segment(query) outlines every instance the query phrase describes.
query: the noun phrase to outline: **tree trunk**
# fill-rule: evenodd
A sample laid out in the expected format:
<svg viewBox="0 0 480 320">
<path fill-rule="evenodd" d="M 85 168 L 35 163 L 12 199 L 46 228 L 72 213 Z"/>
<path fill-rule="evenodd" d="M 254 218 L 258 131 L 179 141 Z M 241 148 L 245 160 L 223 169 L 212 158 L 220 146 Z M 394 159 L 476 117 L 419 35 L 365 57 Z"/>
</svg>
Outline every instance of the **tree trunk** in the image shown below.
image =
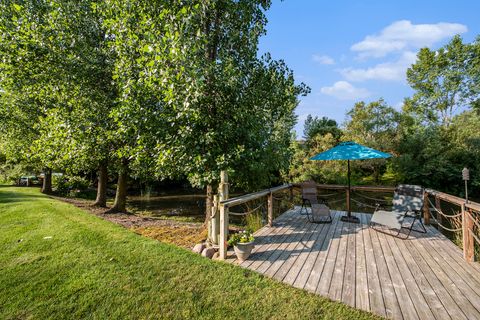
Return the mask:
<svg viewBox="0 0 480 320">
<path fill-rule="evenodd" d="M 46 168 L 44 172 L 44 176 L 43 183 L 41 191 L 43 193 L 48 194 L 52 193 L 52 172 L 50 168 Z"/>
<path fill-rule="evenodd" d="M 117 188 L 113 207 L 108 212 L 126 212 L 127 185 L 128 171 L 128 162 L 125 158 L 122 162 L 118 177 Z"/>
<path fill-rule="evenodd" d="M 106 197 L 108 178 L 108 172 L 107 161 L 102 161 L 100 164 L 98 172 L 97 194 L 95 203 L 92 205 L 102 207 L 106 207 L 106 203 L 107 197 Z"/>
<path fill-rule="evenodd" d="M 208 222 L 210 218 L 212 212 L 213 202 L 213 188 L 211 184 L 208 184 L 206 188 L 206 209 L 204 225 L 206 227 L 208 226 Z"/>
</svg>

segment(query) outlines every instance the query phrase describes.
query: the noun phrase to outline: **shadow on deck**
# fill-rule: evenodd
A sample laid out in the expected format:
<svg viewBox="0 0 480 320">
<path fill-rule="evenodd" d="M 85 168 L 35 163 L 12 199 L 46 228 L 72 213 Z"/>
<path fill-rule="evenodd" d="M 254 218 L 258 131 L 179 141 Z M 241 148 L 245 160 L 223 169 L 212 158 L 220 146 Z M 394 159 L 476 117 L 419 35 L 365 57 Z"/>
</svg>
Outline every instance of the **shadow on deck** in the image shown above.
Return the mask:
<svg viewBox="0 0 480 320">
<path fill-rule="evenodd" d="M 463 260 L 462 251 L 433 227 L 427 227 L 427 234 L 413 232 L 407 240 L 402 240 L 368 228 L 370 214 L 359 213 L 353 214 L 360 218 L 361 224 L 353 224 L 342 222 L 339 218 L 345 213 L 336 211 L 332 224 L 312 224 L 295 209 L 287 212 L 275 220 L 273 227 L 265 227 L 256 232 L 255 248 L 249 259 L 243 262 L 236 261 L 231 251 L 227 260 L 291 285 L 343 302 L 356 308 L 366 310 L 388 318 L 401 319 L 480 319 L 480 265 L 476 263 L 468 263 Z"/>
</svg>

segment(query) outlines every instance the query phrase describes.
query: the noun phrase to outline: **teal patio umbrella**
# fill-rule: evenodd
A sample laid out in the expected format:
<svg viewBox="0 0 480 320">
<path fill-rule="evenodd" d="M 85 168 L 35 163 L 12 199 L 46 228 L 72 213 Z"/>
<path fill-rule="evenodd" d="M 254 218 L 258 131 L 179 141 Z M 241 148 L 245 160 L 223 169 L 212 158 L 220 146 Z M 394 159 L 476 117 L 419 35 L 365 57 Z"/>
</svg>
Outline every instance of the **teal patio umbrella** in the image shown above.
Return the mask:
<svg viewBox="0 0 480 320">
<path fill-rule="evenodd" d="M 348 194 L 350 194 L 351 183 L 350 182 L 350 160 L 360 160 L 373 159 L 390 158 L 391 156 L 390 154 L 379 151 L 356 143 L 352 141 L 347 142 L 343 142 L 332 148 L 316 155 L 310 158 L 310 160 L 347 160 L 348 170 L 347 176 L 348 178 Z M 351 215 L 350 204 L 350 197 L 348 197 L 347 210 L 347 215 L 341 218 L 342 221 L 358 223 L 359 222 L 358 218 Z"/>
</svg>

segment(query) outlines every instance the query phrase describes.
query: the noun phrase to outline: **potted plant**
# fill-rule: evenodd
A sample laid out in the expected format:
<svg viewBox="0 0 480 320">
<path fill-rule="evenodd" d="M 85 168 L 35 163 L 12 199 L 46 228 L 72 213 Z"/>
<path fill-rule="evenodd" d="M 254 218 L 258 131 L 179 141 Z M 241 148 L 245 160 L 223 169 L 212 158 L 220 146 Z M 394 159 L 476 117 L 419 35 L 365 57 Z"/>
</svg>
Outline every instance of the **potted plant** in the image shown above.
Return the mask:
<svg viewBox="0 0 480 320">
<path fill-rule="evenodd" d="M 252 232 L 249 230 L 245 230 L 231 235 L 230 239 L 228 240 L 228 244 L 234 247 L 234 251 L 239 260 L 242 261 L 246 260 L 249 257 L 254 246 L 253 241 L 254 243 L 254 238 Z"/>
</svg>

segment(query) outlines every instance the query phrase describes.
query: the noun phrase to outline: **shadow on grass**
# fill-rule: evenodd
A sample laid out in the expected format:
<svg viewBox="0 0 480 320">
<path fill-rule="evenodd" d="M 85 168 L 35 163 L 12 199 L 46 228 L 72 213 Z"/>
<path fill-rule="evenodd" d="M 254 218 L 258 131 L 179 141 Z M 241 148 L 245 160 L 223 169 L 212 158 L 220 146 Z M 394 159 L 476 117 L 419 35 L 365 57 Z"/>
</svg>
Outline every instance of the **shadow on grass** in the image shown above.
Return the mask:
<svg viewBox="0 0 480 320">
<path fill-rule="evenodd" d="M 38 189 L 38 187 L 18 187 L 6 185 L 0 185 L 0 204 L 5 203 L 24 202 L 32 199 L 45 198 L 44 194 L 37 194 L 26 192 L 35 188 Z M 11 190 L 5 190 L 9 188 Z M 14 190 L 18 188 L 18 191 Z"/>
</svg>

